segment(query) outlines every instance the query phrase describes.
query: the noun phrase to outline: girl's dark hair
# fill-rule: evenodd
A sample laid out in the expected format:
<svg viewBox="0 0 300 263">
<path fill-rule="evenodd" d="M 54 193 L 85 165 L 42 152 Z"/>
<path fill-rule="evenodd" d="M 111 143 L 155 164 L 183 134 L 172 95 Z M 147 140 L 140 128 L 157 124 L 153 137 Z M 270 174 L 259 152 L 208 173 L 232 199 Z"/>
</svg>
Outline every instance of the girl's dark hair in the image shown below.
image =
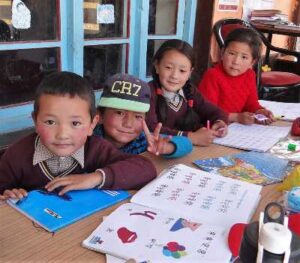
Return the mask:
<svg viewBox="0 0 300 263">
<path fill-rule="evenodd" d="M 36 119 L 39 109 L 40 96 L 47 94 L 50 95 L 66 96 L 65 95 L 72 97 L 78 96 L 82 99 L 87 101 L 89 104 L 91 120 L 95 116 L 96 112 L 95 100 L 95 96 L 93 90 L 90 85 L 88 81 L 82 77 L 74 73 L 70 72 L 56 72 L 51 74 L 44 78 L 38 87 L 35 94 L 34 107 L 33 115 Z"/>
<path fill-rule="evenodd" d="M 249 28 L 237 28 L 229 33 L 226 38 L 224 44 L 224 49 L 226 49 L 231 42 L 239 42 L 247 44 L 251 48 L 252 54 L 253 59 L 259 59 L 261 55 L 262 42 L 260 37 L 258 33 L 253 30 Z"/>
<path fill-rule="evenodd" d="M 161 86 L 159 76 L 156 72 L 155 63 L 159 64 L 166 52 L 173 50 L 177 51 L 187 57 L 191 63 L 192 69 L 195 64 L 195 57 L 193 49 L 191 45 L 186 42 L 182 40 L 176 39 L 172 40 L 168 40 L 162 44 L 155 54 L 153 59 L 152 72 L 153 81 L 157 96 L 157 102 L 156 111 L 158 118 L 158 120 L 164 124 L 167 118 L 167 109 L 168 105 L 165 99 L 162 95 Z M 193 87 L 189 79 L 182 88 L 185 96 L 188 102 L 188 110 L 187 115 L 183 118 L 177 121 L 175 128 L 185 131 L 191 130 L 194 131 L 200 120 L 198 114 L 194 111 L 193 107 L 194 103 L 193 92 Z"/>
</svg>

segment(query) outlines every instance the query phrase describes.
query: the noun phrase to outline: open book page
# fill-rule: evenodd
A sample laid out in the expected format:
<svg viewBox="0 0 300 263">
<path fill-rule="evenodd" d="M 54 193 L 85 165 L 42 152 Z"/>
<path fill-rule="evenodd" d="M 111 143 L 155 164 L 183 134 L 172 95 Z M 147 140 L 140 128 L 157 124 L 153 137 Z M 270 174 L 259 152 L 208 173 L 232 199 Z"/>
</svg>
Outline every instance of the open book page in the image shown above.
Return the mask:
<svg viewBox="0 0 300 263">
<path fill-rule="evenodd" d="M 203 171 L 180 164 L 167 169 L 163 174 L 140 190 L 132 197 L 131 202 L 150 207 L 154 207 L 160 210 L 165 211 L 171 214 L 176 214 L 182 217 L 196 222 L 222 226 L 228 229 L 235 223 L 248 223 L 253 212 L 256 208 L 258 200 L 260 197 L 261 186 L 256 185 L 237 180 L 208 173 Z"/>
<path fill-rule="evenodd" d="M 223 227 L 203 224 L 194 222 L 166 213 L 162 211 L 132 203 L 127 203 L 118 208 L 105 219 L 87 239 L 83 241 L 82 245 L 87 248 L 112 255 L 127 260 L 132 257 L 138 262 L 206 262 L 229 262 L 231 254 L 227 246 L 227 231 Z"/>
<path fill-rule="evenodd" d="M 266 108 L 271 111 L 275 115 L 273 116 L 277 117 L 282 120 L 292 121 L 298 117 L 300 117 L 300 103 L 295 103 L 277 102 L 273 101 L 259 100 L 260 105 Z"/>
<path fill-rule="evenodd" d="M 125 191 L 98 190 L 94 189 L 87 190 L 72 191 L 60 196 L 54 192 L 49 192 L 43 188 L 39 190 L 30 191 L 26 197 L 20 200 L 9 199 L 7 203 L 33 221 L 41 226 L 49 232 L 54 232 L 89 215 L 113 205 L 130 197 L 129 192 Z"/>
<path fill-rule="evenodd" d="M 277 143 L 270 149 L 270 153 L 280 158 L 295 162 L 300 162 L 300 139 L 298 140 L 293 139 L 289 138 L 284 138 L 286 139 L 281 140 Z M 289 145 L 292 145 L 290 144 L 295 145 L 295 150 L 289 150 Z"/>
<path fill-rule="evenodd" d="M 237 123 L 233 123 L 228 126 L 228 133 L 224 138 L 218 138 L 214 139 L 214 143 L 222 145 L 240 149 L 256 151 L 261 152 L 266 152 L 276 143 L 282 138 L 286 137 L 290 131 L 290 127 L 286 127 L 270 126 L 253 124 L 251 125 L 244 125 Z"/>
<path fill-rule="evenodd" d="M 266 185 L 282 181 L 287 174 L 290 168 L 288 160 L 281 159 L 269 153 L 247 152 L 241 152 L 241 153 L 214 158 L 204 159 L 195 160 L 194 163 L 201 169 L 208 172 L 236 179 L 255 184 Z"/>
</svg>

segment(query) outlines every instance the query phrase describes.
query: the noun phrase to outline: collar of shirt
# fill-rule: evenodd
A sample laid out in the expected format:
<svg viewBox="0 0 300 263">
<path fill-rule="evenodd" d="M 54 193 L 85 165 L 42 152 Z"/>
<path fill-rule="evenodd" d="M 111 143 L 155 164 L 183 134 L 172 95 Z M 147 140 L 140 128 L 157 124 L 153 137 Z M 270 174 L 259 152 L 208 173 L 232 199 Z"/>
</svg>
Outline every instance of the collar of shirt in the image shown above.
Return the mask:
<svg viewBox="0 0 300 263">
<path fill-rule="evenodd" d="M 35 145 L 35 149 L 33 157 L 33 165 L 35 165 L 41 162 L 49 160 L 53 158 L 72 158 L 76 160 L 80 165 L 83 169 L 84 167 L 84 145 L 71 155 L 70 156 L 62 157 L 54 155 L 53 153 L 48 150 L 46 146 L 42 143 L 39 136 L 37 136 Z"/>
<path fill-rule="evenodd" d="M 164 89 L 162 89 L 163 91 L 163 97 L 169 102 L 174 103 L 175 101 L 175 103 L 181 100 L 181 99 L 185 99 L 184 93 L 182 89 L 181 89 L 177 92 L 168 91 Z"/>
</svg>

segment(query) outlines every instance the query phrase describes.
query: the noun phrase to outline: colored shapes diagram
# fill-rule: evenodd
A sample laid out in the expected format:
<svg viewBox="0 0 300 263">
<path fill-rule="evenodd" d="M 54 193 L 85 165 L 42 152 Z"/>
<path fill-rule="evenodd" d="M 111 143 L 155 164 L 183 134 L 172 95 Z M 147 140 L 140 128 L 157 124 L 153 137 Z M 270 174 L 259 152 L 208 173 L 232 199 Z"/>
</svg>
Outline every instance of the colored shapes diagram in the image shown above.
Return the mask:
<svg viewBox="0 0 300 263">
<path fill-rule="evenodd" d="M 187 253 L 184 246 L 180 245 L 176 242 L 172 241 L 174 242 L 168 242 L 166 246 L 163 247 L 163 255 L 167 257 L 180 258 L 186 255 L 187 255 Z"/>
</svg>

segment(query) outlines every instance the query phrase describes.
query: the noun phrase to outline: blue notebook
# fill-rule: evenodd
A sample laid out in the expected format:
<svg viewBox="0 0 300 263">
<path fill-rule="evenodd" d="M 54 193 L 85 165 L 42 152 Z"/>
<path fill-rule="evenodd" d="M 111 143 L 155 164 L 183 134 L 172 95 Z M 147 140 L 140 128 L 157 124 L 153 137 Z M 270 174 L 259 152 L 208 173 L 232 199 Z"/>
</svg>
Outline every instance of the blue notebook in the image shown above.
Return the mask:
<svg viewBox="0 0 300 263">
<path fill-rule="evenodd" d="M 290 166 L 287 160 L 281 159 L 269 153 L 247 152 L 243 152 L 237 154 L 214 158 L 199 160 L 193 162 L 201 169 L 208 172 L 244 181 L 261 185 L 266 185 L 282 181 L 287 174 L 291 167 Z"/>
<path fill-rule="evenodd" d="M 54 232 L 85 217 L 86 217 L 100 210 L 104 209 L 130 197 L 129 192 L 125 191 L 99 190 L 94 189 L 88 190 L 72 191 L 67 193 L 62 196 L 58 196 L 56 192 L 48 192 L 45 190 L 34 190 L 29 192 L 27 197 L 20 200 L 15 200 L 11 199 L 6 202 L 10 205 L 41 226 L 49 232 Z"/>
</svg>

